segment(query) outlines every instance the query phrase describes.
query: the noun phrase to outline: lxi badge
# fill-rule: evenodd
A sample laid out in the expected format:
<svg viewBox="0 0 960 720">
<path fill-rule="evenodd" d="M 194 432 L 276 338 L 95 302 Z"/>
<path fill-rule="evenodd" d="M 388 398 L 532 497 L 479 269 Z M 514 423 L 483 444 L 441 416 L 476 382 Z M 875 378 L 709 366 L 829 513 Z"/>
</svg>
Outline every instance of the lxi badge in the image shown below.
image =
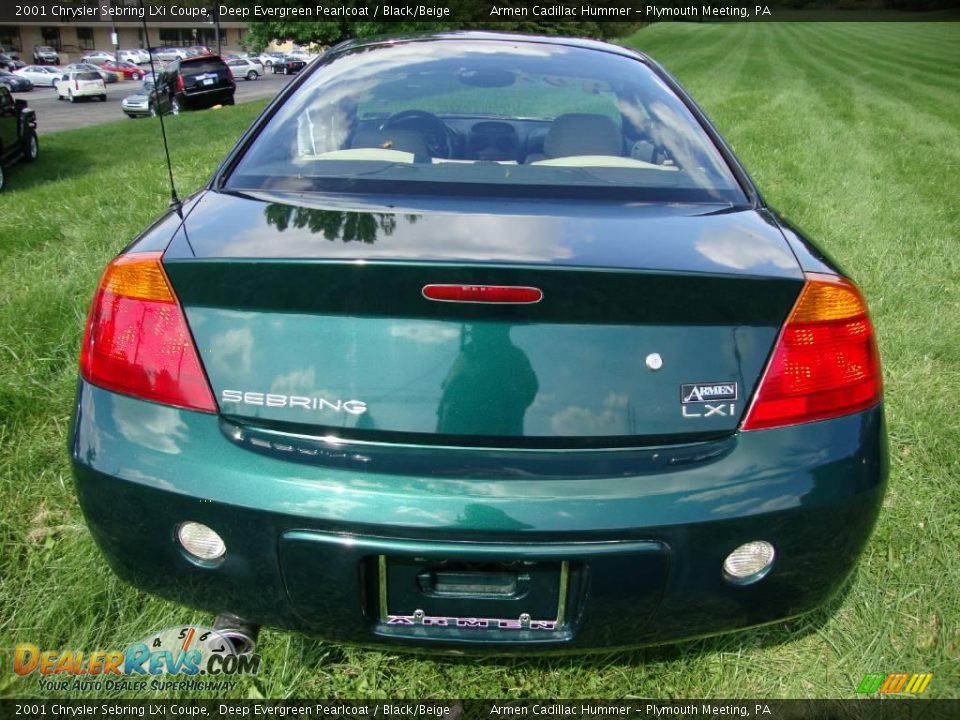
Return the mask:
<svg viewBox="0 0 960 720">
<path fill-rule="evenodd" d="M 738 398 L 738 383 L 730 381 L 682 384 L 680 393 L 683 418 L 732 417 L 735 413 L 735 402 Z"/>
</svg>

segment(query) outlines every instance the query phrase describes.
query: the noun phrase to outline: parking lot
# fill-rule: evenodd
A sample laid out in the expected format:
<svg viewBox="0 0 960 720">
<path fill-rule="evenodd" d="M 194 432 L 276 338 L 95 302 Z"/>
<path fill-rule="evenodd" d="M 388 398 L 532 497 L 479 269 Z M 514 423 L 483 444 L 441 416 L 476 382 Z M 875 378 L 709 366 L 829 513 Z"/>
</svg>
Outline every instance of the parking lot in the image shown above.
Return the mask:
<svg viewBox="0 0 960 720">
<path fill-rule="evenodd" d="M 33 91 L 16 93 L 16 97 L 27 100 L 30 107 L 36 110 L 38 121 L 38 130 L 41 135 L 52 132 L 100 124 L 126 118 L 120 107 L 122 99 L 138 90 L 142 82 L 121 81 L 107 85 L 107 100 L 104 104 L 96 100 L 85 100 L 73 104 L 63 101 L 58 101 L 55 89 L 50 87 L 35 87 Z M 275 95 L 292 77 L 268 72 L 255 81 L 238 80 L 235 99 L 238 103 Z"/>
</svg>

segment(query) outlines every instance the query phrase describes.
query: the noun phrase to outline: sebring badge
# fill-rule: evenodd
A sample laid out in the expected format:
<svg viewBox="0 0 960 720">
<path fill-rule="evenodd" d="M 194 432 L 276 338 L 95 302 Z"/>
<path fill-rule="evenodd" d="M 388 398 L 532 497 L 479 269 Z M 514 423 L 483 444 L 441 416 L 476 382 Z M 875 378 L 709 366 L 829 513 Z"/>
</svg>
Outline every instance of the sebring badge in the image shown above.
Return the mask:
<svg viewBox="0 0 960 720">
<path fill-rule="evenodd" d="M 225 389 L 221 392 L 221 404 L 231 403 L 279 408 L 287 407 L 294 408 L 301 408 L 306 410 L 344 412 L 355 415 L 360 415 L 368 410 L 365 402 L 353 399 L 346 400 L 336 399 L 332 400 L 320 397 L 301 396 Z"/>
<path fill-rule="evenodd" d="M 738 383 L 733 381 L 682 384 L 680 393 L 683 418 L 732 417 L 736 409 L 734 401 L 738 399 Z"/>
</svg>

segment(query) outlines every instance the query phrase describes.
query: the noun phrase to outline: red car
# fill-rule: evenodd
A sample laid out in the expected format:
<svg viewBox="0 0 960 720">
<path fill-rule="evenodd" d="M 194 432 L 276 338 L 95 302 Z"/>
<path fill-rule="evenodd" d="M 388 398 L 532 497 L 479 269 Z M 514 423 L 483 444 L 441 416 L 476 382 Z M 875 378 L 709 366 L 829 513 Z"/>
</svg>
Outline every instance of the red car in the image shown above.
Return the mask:
<svg viewBox="0 0 960 720">
<path fill-rule="evenodd" d="M 99 67 L 107 71 L 121 74 L 124 80 L 130 79 L 137 81 L 141 80 L 144 76 L 144 71 L 138 66 L 132 63 L 125 61 L 115 62 L 108 61 L 99 63 Z"/>
</svg>

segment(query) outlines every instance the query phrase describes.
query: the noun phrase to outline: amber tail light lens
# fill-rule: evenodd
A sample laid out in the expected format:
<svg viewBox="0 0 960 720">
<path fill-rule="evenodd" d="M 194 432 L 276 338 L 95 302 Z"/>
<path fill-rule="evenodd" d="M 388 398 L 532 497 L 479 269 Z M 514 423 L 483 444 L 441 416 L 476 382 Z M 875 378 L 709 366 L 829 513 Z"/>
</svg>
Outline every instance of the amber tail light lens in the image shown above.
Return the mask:
<svg viewBox="0 0 960 720">
<path fill-rule="evenodd" d="M 873 328 L 863 296 L 855 285 L 847 279 L 824 274 L 807 273 L 805 285 L 781 333 L 743 425 L 745 431 L 789 425 L 835 417 L 864 410 L 878 403 L 882 397 L 881 367 Z"/>
<path fill-rule="evenodd" d="M 80 372 L 84 379 L 100 387 L 139 398 L 198 411 L 216 412 L 215 402 L 182 310 L 162 266 L 160 253 L 135 253 L 115 258 L 105 270 L 90 310 L 80 358 Z"/>
</svg>

